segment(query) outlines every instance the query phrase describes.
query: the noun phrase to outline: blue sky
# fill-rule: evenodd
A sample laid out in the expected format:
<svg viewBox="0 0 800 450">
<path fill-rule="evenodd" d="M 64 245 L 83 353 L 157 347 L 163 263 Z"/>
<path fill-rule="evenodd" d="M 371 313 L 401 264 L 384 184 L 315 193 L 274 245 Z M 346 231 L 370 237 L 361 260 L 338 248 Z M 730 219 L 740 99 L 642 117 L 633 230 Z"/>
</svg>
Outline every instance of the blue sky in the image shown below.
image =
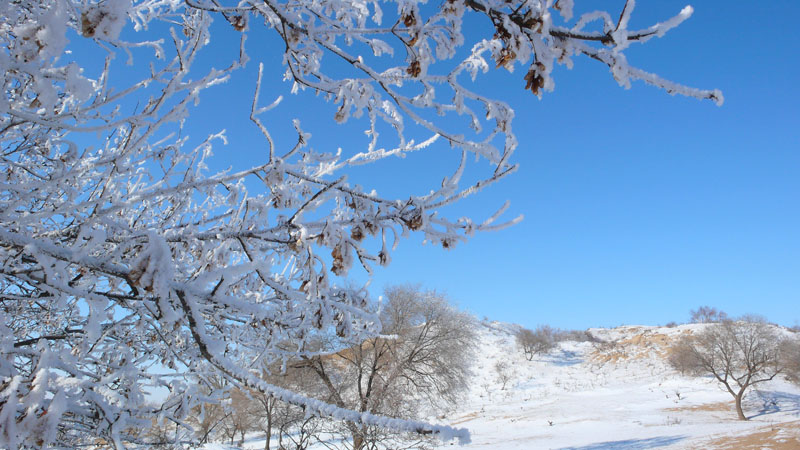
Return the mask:
<svg viewBox="0 0 800 450">
<path fill-rule="evenodd" d="M 716 306 L 732 315 L 755 312 L 787 326 L 800 322 L 800 175 L 800 62 L 800 41 L 794 20 L 800 16 L 799 1 L 739 2 L 706 0 L 694 4 L 695 16 L 663 38 L 629 49 L 628 60 L 638 67 L 694 87 L 723 89 L 725 106 L 670 95 L 637 82 L 629 91 L 619 87 L 602 64 L 577 57 L 572 71 L 560 66 L 555 73 L 556 89 L 540 100 L 524 90 L 523 71 L 496 71 L 482 80 L 485 91 L 510 103 L 516 111 L 515 128 L 520 145 L 513 158 L 521 167 L 516 174 L 452 209 L 450 216 L 486 217 L 507 199 L 512 202 L 507 218 L 524 213 L 525 221 L 509 229 L 480 235 L 452 250 L 421 244 L 416 236 L 402 242 L 389 267 L 378 271 L 371 284 L 377 294 L 385 284 L 410 282 L 441 291 L 477 315 L 533 327 L 540 323 L 569 329 L 627 324 L 657 324 L 688 319 L 689 310 L 702 305 Z M 252 165 L 264 154 L 264 143 L 247 117 L 258 61 L 265 61 L 269 74 L 262 92 L 262 105 L 282 94 L 287 100 L 265 119 L 279 145 L 293 141 L 289 118 L 300 116 L 316 149 L 361 151 L 363 124 L 334 125 L 335 105 L 308 96 L 290 96 L 290 84 L 281 81 L 277 57 L 281 42 L 256 34 L 247 41 L 253 62 L 224 88 L 206 92 L 188 130 L 199 137 L 225 127 L 232 143 L 215 151 L 219 167 Z M 428 153 L 380 164 L 355 178 L 388 186 L 382 192 L 415 188 L 420 180 L 436 181 L 451 172 L 455 156 L 443 146 Z M 686 3 L 669 0 L 638 0 L 631 27 L 647 26 L 677 13 Z M 624 2 L 575 1 L 589 9 L 620 7 Z M 208 62 L 225 54 L 224 66 L 234 53 L 208 53 Z M 239 117 L 226 113 L 244 105 L 248 108 Z"/>
<path fill-rule="evenodd" d="M 798 62 L 800 44 L 792 17 L 800 15 L 800 3 L 787 1 L 765 3 L 704 1 L 695 5 L 695 16 L 666 36 L 631 51 L 628 60 L 644 69 L 696 87 L 722 89 L 727 100 L 723 106 L 673 96 L 639 83 L 629 90 L 619 88 L 604 67 L 587 60 L 576 60 L 576 68 L 556 72 L 556 91 L 539 100 L 522 92 L 520 81 L 512 80 L 497 92 L 509 99 L 517 113 L 515 128 L 521 144 L 514 156 L 522 168 L 512 178 L 484 193 L 480 206 L 511 199 L 512 212 L 525 214 L 525 221 L 509 230 L 483 235 L 452 251 L 405 245 L 397 253 L 390 268 L 375 278 L 375 285 L 410 279 L 444 291 L 480 316 L 532 326 L 541 323 L 572 328 L 626 324 L 654 324 L 687 320 L 689 310 L 708 303 L 735 315 L 752 312 L 790 326 L 800 320 L 800 222 L 797 199 L 800 192 L 800 96 Z M 679 10 L 685 4 L 671 1 L 638 1 L 633 24 L 646 25 Z"/>
</svg>

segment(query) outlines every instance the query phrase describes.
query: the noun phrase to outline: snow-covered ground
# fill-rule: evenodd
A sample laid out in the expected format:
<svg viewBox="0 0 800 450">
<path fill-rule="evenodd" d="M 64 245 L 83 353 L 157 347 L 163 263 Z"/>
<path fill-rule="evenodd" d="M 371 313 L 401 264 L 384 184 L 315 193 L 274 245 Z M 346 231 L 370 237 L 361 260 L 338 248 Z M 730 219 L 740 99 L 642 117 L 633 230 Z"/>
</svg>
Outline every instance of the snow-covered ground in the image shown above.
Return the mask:
<svg viewBox="0 0 800 450">
<path fill-rule="evenodd" d="M 800 388 L 783 380 L 777 380 L 758 386 L 746 396 L 745 412 L 751 419 L 746 422 L 737 420 L 732 397 L 710 378 L 684 377 L 669 368 L 665 359 L 667 347 L 678 336 L 702 325 L 683 325 L 675 328 L 634 326 L 591 330 L 592 335 L 617 344 L 600 346 L 587 342 L 564 342 L 550 354 L 527 361 L 515 345 L 514 326 L 500 323 L 483 323 L 474 380 L 465 403 L 447 417 L 449 423 L 468 428 L 471 432 L 473 442 L 464 449 L 648 449 L 749 448 L 744 440 L 731 438 L 766 432 L 770 434 L 752 448 L 775 448 L 800 449 Z M 495 365 L 505 361 L 512 377 L 503 390 Z"/>
<path fill-rule="evenodd" d="M 667 349 L 680 335 L 701 329 L 704 325 L 683 325 L 676 327 L 625 326 L 612 329 L 591 329 L 591 335 L 613 344 L 565 341 L 548 354 L 528 362 L 514 341 L 515 325 L 484 321 L 480 326 L 480 337 L 472 382 L 464 400 L 452 411 L 431 421 L 470 429 L 472 442 L 462 449 L 535 450 L 541 449 L 584 450 L 685 449 L 759 449 L 800 450 L 800 387 L 781 379 L 758 385 L 747 394 L 744 405 L 749 421 L 738 421 L 730 394 L 711 378 L 680 376 L 666 362 Z M 245 448 L 263 448 L 264 441 L 254 436 L 246 442 Z M 496 365 L 504 362 L 508 376 L 504 389 Z M 440 445 L 439 450 L 457 448 L 457 444 L 450 442 Z"/>
</svg>

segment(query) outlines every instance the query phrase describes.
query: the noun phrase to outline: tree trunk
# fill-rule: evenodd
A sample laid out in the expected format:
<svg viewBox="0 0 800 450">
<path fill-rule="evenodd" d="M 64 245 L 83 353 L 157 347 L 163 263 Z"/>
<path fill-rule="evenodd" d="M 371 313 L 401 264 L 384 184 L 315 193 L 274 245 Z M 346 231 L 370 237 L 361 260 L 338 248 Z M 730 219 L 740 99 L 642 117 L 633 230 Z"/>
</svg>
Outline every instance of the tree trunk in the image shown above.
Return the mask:
<svg viewBox="0 0 800 450">
<path fill-rule="evenodd" d="M 354 434 L 353 437 L 353 450 L 360 450 L 364 447 L 365 443 L 362 435 L 360 434 Z"/>
<path fill-rule="evenodd" d="M 735 396 L 735 405 L 737 413 L 739 420 L 748 420 L 746 416 L 744 415 L 742 407 L 742 400 L 744 392 L 744 390 L 743 390 L 739 392 L 739 394 Z"/>
<path fill-rule="evenodd" d="M 264 450 L 270 450 L 271 433 L 272 425 L 272 415 L 270 410 L 268 408 L 267 415 L 266 434 L 265 445 Z"/>
</svg>

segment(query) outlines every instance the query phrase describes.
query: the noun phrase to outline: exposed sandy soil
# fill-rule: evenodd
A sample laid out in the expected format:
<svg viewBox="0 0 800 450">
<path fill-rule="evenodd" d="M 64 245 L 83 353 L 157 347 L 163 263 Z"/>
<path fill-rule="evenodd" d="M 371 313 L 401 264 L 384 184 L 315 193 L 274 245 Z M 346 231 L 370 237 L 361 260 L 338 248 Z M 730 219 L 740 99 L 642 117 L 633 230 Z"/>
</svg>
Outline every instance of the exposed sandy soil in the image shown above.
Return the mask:
<svg viewBox="0 0 800 450">
<path fill-rule="evenodd" d="M 459 425 L 470 421 L 479 417 L 480 417 L 480 413 L 478 412 L 473 412 L 457 418 L 451 422 L 450 421 L 451 425 Z"/>
<path fill-rule="evenodd" d="M 800 420 L 790 422 L 780 423 L 758 429 L 754 432 L 744 436 L 739 436 L 716 439 L 708 442 L 706 448 L 710 450 L 712 449 L 761 450 L 765 449 L 778 450 L 796 450 L 800 449 Z"/>
<path fill-rule="evenodd" d="M 667 408 L 663 411 L 672 412 L 684 412 L 688 411 L 695 412 L 699 411 L 712 412 L 726 412 L 730 411 L 733 415 L 735 412 L 733 401 L 730 402 L 717 402 L 683 407 Z"/>
<path fill-rule="evenodd" d="M 630 359 L 641 359 L 655 357 L 666 358 L 670 352 L 670 348 L 676 340 L 675 336 L 671 336 L 651 330 L 634 327 L 629 327 L 630 331 L 633 335 L 625 338 L 597 345 L 595 349 L 590 356 L 591 360 L 596 364 L 602 365 L 608 363 L 618 363 Z M 687 330 L 681 334 L 691 333 Z"/>
</svg>

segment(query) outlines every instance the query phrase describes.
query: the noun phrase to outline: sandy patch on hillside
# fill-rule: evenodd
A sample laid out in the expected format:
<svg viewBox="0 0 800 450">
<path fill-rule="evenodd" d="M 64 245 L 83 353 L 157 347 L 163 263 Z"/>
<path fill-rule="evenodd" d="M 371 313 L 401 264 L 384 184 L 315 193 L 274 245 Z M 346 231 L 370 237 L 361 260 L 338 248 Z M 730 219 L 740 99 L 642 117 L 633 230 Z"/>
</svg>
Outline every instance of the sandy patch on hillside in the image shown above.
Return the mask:
<svg viewBox="0 0 800 450">
<path fill-rule="evenodd" d="M 471 421 L 479 417 L 481 413 L 477 412 L 473 412 L 468 414 L 461 416 L 450 422 L 450 425 L 453 426 Z"/>
<path fill-rule="evenodd" d="M 629 359 L 639 359 L 650 358 L 655 355 L 663 359 L 667 357 L 673 344 L 677 341 L 677 337 L 673 335 L 669 335 L 640 328 L 631 328 L 635 335 L 622 339 L 598 344 L 590 356 L 594 363 L 602 365 L 609 362 L 614 363 Z M 680 335 L 690 334 L 690 331 L 685 330 Z"/>
<path fill-rule="evenodd" d="M 720 402 L 697 405 L 692 406 L 678 407 L 665 408 L 664 411 L 671 412 L 688 412 L 686 411 L 695 412 L 699 411 L 714 412 L 733 412 L 734 416 L 735 413 L 733 401 L 729 402 Z"/>
<path fill-rule="evenodd" d="M 713 449 L 760 450 L 764 449 L 779 450 L 796 450 L 800 449 L 800 420 L 796 421 L 775 424 L 761 428 L 754 432 L 744 436 L 729 437 L 712 440 L 704 444 L 704 448 Z"/>
</svg>

